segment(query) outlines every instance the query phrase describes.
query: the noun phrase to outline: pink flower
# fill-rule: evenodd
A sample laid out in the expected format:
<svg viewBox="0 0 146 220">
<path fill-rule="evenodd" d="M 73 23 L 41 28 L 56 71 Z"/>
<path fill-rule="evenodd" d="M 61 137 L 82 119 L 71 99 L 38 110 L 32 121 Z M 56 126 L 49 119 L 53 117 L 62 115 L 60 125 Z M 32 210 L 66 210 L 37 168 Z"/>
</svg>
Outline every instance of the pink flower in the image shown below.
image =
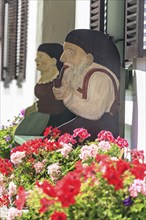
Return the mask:
<svg viewBox="0 0 146 220">
<path fill-rule="evenodd" d="M 70 143 L 75 144 L 76 142 L 75 138 L 74 140 L 73 137 L 73 136 L 67 133 L 66 133 L 62 135 L 61 135 L 58 140 L 58 143 L 62 145 L 62 143 L 66 143 L 66 144 Z"/>
<path fill-rule="evenodd" d="M 61 168 L 58 163 L 55 163 L 53 164 L 49 166 L 48 166 L 47 170 L 48 168 L 48 174 L 50 175 L 51 179 L 56 181 L 56 179 L 57 181 L 60 176 L 61 170 Z"/>
<path fill-rule="evenodd" d="M 99 148 L 104 151 L 108 151 L 111 147 L 110 143 L 107 141 L 103 141 L 105 140 L 101 141 L 98 143 Z"/>
<path fill-rule="evenodd" d="M 142 150 L 133 149 L 131 153 L 132 159 L 132 161 L 137 160 L 140 162 L 140 161 L 143 162 L 144 162 L 144 151 Z"/>
<path fill-rule="evenodd" d="M 7 220 L 12 220 L 17 219 L 15 218 L 22 215 L 22 211 L 17 209 L 17 208 L 12 207 L 8 209 L 8 215 Z"/>
<path fill-rule="evenodd" d="M 114 143 L 115 138 L 114 138 L 112 133 L 110 131 L 102 130 L 103 131 L 99 132 L 97 137 L 99 141 L 104 141 L 102 140 L 107 141 L 108 141 L 112 143 Z"/>
<path fill-rule="evenodd" d="M 43 169 L 44 167 L 44 163 L 42 162 L 38 162 L 34 164 L 34 167 L 36 171 L 36 173 L 40 173 Z"/>
<path fill-rule="evenodd" d="M 75 137 L 80 136 L 78 137 L 82 140 L 84 140 L 91 136 L 86 129 L 82 128 L 78 128 L 73 131 L 73 134 L 74 132 L 73 137 Z"/>
<path fill-rule="evenodd" d="M 81 154 L 78 156 L 83 160 L 81 161 L 85 161 L 92 157 L 95 158 L 97 154 L 98 150 L 98 149 L 97 145 L 93 144 L 89 146 L 87 145 L 83 146 L 81 149 Z"/>
<path fill-rule="evenodd" d="M 120 148 L 127 147 L 128 147 L 129 144 L 128 143 L 126 139 L 122 138 L 119 136 L 115 139 L 115 143 L 117 143 Z"/>
<path fill-rule="evenodd" d="M 139 193 L 140 193 L 146 196 L 145 184 L 144 180 L 136 179 L 135 179 L 132 184 L 129 188 L 130 196 L 133 197 L 137 197 Z"/>
<path fill-rule="evenodd" d="M 60 153 L 64 156 L 63 157 L 67 158 L 69 153 L 73 150 L 72 146 L 69 144 L 64 144 L 66 143 L 62 144 L 64 146 L 60 149 L 56 151 L 58 152 L 62 152 Z"/>
<path fill-rule="evenodd" d="M 23 186 L 19 186 L 17 192 L 17 196 L 15 202 L 15 206 L 16 204 L 17 209 L 22 210 L 26 201 L 27 195 L 28 193 L 25 191 Z"/>
<path fill-rule="evenodd" d="M 12 163 L 17 164 L 22 162 L 22 160 L 25 156 L 25 151 L 22 152 L 18 151 L 16 152 L 11 154 L 10 159 Z"/>
<path fill-rule="evenodd" d="M 17 188 L 15 184 L 13 183 L 15 182 L 10 182 L 8 189 L 9 190 L 8 192 L 10 199 L 15 193 L 16 195 L 16 188 Z"/>
<path fill-rule="evenodd" d="M 2 183 L 0 185 L 0 196 L 6 193 L 5 185 L 6 184 Z"/>
</svg>

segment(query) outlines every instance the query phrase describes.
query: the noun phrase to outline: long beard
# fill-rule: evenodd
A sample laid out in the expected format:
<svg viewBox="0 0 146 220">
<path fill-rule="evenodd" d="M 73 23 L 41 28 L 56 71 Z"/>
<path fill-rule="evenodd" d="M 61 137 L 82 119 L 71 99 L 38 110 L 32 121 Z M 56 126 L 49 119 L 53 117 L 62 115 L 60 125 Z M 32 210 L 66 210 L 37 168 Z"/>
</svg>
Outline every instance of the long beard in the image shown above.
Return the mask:
<svg viewBox="0 0 146 220">
<path fill-rule="evenodd" d="M 83 60 L 81 64 L 77 67 L 70 66 L 66 71 L 65 74 L 65 80 L 68 85 L 69 85 L 70 89 L 70 90 L 74 91 L 78 89 L 82 80 L 84 70 L 87 68 L 87 65 L 85 61 Z"/>
</svg>

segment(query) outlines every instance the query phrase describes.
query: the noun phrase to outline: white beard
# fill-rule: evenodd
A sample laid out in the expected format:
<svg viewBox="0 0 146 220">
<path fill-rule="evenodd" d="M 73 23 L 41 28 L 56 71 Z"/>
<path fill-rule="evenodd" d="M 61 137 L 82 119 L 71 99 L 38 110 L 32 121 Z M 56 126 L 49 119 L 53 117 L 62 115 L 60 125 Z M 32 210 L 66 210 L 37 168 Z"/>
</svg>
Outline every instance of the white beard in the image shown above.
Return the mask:
<svg viewBox="0 0 146 220">
<path fill-rule="evenodd" d="M 65 72 L 63 77 L 66 84 L 68 84 L 68 85 L 70 89 L 70 90 L 74 91 L 78 89 L 82 80 L 83 76 L 83 73 L 84 71 L 87 67 L 86 60 L 83 60 L 81 64 L 77 67 L 70 66 Z"/>
</svg>

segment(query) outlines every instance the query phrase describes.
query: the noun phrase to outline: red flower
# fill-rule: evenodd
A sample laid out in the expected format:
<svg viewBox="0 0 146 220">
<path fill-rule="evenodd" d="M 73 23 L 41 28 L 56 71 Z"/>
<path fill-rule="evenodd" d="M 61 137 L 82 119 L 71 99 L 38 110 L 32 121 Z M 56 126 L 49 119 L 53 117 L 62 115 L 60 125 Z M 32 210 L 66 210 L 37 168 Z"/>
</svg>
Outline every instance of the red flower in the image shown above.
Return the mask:
<svg viewBox="0 0 146 220">
<path fill-rule="evenodd" d="M 45 179 L 43 183 L 39 183 L 37 180 L 36 185 L 43 190 L 43 192 L 52 197 L 55 197 L 56 195 L 56 193 L 54 187 L 46 180 Z"/>
<path fill-rule="evenodd" d="M 50 126 L 46 128 L 43 134 L 46 138 L 50 133 L 51 135 L 52 130 L 52 126 Z"/>
<path fill-rule="evenodd" d="M 138 179 L 143 180 L 146 175 L 146 164 L 141 164 L 139 161 L 135 160 L 134 162 L 133 160 L 132 166 L 133 167 L 128 170 L 136 177 L 134 178 Z"/>
<path fill-rule="evenodd" d="M 7 206 L 10 204 L 9 197 L 8 195 L 2 195 L 0 198 L 0 207 Z"/>
<path fill-rule="evenodd" d="M 7 176 L 12 173 L 13 169 L 13 165 L 10 160 L 6 159 L 0 158 L 0 173 L 1 173 L 6 176 Z"/>
<path fill-rule="evenodd" d="M 73 137 L 75 137 L 80 136 L 78 137 L 82 140 L 86 140 L 85 139 L 91 136 L 86 129 L 82 128 L 78 128 L 73 131 L 73 134 L 74 132 Z"/>
<path fill-rule="evenodd" d="M 70 205 L 75 203 L 75 201 L 74 196 L 78 194 L 80 192 L 80 188 L 81 184 L 80 179 L 77 178 L 75 174 L 74 176 L 74 172 L 70 172 L 60 180 L 57 183 L 55 187 L 56 192 L 58 199 L 62 204 L 63 207 L 69 207 Z"/>
<path fill-rule="evenodd" d="M 27 194 L 26 191 L 25 191 L 23 186 L 19 186 L 19 187 L 17 191 L 17 196 L 15 202 L 15 206 L 16 204 L 17 209 L 22 210 L 26 201 Z"/>
<path fill-rule="evenodd" d="M 66 214 L 62 212 L 56 212 L 55 210 L 54 214 L 51 215 L 51 220 L 66 220 L 67 218 Z"/>
<path fill-rule="evenodd" d="M 130 164 L 127 162 L 123 160 L 118 160 L 117 162 L 116 160 L 116 165 L 118 173 L 121 175 L 127 170 L 130 168 Z"/>
<path fill-rule="evenodd" d="M 52 128 L 52 126 L 50 126 L 46 128 L 43 134 L 45 137 L 49 136 L 49 135 L 53 137 L 53 138 L 57 138 L 59 135 L 61 131 L 57 128 L 56 127 Z"/>
<path fill-rule="evenodd" d="M 107 179 L 108 183 L 114 186 L 115 188 L 115 190 L 119 190 L 119 189 L 123 188 L 123 180 L 120 176 L 119 172 L 116 170 L 114 166 L 110 166 L 110 165 L 106 167 L 106 170 L 104 174 L 103 175 L 104 178 Z"/>
</svg>

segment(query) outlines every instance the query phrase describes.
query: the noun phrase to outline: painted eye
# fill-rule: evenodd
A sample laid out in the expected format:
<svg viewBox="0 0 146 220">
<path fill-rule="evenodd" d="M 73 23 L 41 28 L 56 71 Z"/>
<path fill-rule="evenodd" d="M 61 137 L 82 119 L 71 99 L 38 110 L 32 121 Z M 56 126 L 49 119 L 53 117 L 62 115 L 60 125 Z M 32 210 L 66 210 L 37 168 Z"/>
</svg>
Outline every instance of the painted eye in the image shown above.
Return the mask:
<svg viewBox="0 0 146 220">
<path fill-rule="evenodd" d="M 67 54 L 70 56 L 73 56 L 74 52 L 71 50 L 67 50 Z"/>
</svg>

